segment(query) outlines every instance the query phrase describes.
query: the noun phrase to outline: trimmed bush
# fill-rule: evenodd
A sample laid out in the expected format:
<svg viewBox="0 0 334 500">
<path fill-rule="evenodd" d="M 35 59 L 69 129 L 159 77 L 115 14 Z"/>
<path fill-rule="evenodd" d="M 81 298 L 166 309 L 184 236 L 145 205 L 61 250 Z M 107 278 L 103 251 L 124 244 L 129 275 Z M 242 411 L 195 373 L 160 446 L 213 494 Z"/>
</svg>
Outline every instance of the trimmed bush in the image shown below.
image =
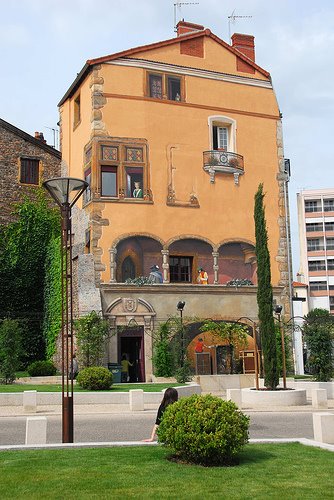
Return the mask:
<svg viewBox="0 0 334 500">
<path fill-rule="evenodd" d="M 53 363 L 49 361 L 35 361 L 28 366 L 27 370 L 30 376 L 52 376 L 56 374 L 57 370 Z"/>
<path fill-rule="evenodd" d="M 113 376 L 111 372 L 107 369 L 103 367 L 89 367 L 80 371 L 76 379 L 78 384 L 84 389 L 91 390 L 108 390 L 111 388 L 113 381 Z"/>
<path fill-rule="evenodd" d="M 218 465 L 234 465 L 238 463 L 238 455 L 242 448 L 248 441 L 249 417 L 243 414 L 233 402 L 224 400 L 210 395 L 202 396 L 194 395 L 187 398 L 183 398 L 177 402 L 170 405 L 166 408 L 160 425 L 158 429 L 158 440 L 170 449 L 180 459 L 188 462 L 207 466 Z"/>
</svg>

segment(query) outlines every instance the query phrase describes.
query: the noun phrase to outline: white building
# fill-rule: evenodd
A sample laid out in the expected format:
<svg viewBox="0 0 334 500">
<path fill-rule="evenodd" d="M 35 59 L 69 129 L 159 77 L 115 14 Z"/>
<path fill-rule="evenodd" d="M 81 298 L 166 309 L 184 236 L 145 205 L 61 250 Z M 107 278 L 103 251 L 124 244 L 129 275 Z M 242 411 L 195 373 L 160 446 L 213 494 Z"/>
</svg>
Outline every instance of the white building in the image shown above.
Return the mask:
<svg viewBox="0 0 334 500">
<path fill-rule="evenodd" d="M 297 194 L 298 216 L 300 244 L 300 267 L 299 276 L 301 281 L 309 285 L 309 309 L 320 308 L 327 309 L 334 315 L 334 188 L 329 189 L 313 190 L 302 191 Z"/>
</svg>

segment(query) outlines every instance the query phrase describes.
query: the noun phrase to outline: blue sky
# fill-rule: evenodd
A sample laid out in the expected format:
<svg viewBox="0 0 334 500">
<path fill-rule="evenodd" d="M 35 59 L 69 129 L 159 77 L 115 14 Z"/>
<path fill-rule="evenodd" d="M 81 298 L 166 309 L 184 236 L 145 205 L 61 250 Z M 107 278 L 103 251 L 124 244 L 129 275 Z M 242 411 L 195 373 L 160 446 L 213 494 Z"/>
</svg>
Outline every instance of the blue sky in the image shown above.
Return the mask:
<svg viewBox="0 0 334 500">
<path fill-rule="evenodd" d="M 56 128 L 58 117 L 57 104 L 83 66 L 86 60 L 140 45 L 174 37 L 174 0 L 71 0 L 0 0 L 0 48 L 2 65 L 0 75 L 1 109 L 0 117 L 33 135 L 35 131 L 42 131 L 49 143 L 53 144 L 53 132 L 46 127 Z M 227 42 L 229 31 L 228 16 L 234 12 L 238 16 L 253 16 L 249 18 L 238 18 L 230 27 L 231 31 L 255 35 L 256 62 L 271 73 L 280 108 L 283 114 L 285 157 L 291 160 L 290 200 L 294 274 L 298 271 L 299 261 L 296 193 L 302 189 L 334 187 L 332 150 L 334 103 L 333 81 L 334 27 L 334 5 L 331 0 L 312 1 L 308 0 L 198 0 L 199 5 L 182 5 L 180 14 L 186 20 L 204 25 Z M 178 20 L 180 12 L 176 9 Z"/>
</svg>

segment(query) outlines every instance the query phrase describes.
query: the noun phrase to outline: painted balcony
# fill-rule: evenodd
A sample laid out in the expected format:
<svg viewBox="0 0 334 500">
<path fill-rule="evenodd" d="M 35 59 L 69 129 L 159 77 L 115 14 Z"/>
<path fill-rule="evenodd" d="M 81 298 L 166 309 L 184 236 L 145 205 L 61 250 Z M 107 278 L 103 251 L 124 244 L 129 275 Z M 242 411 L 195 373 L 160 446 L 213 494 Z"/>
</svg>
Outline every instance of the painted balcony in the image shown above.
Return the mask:
<svg viewBox="0 0 334 500">
<path fill-rule="evenodd" d="M 234 174 L 234 181 L 237 186 L 239 183 L 239 176 L 244 174 L 244 160 L 243 156 L 235 153 L 222 150 L 213 150 L 209 151 L 203 151 L 203 168 L 210 176 L 210 182 L 215 184 L 215 175 L 219 173 L 228 174 Z"/>
</svg>

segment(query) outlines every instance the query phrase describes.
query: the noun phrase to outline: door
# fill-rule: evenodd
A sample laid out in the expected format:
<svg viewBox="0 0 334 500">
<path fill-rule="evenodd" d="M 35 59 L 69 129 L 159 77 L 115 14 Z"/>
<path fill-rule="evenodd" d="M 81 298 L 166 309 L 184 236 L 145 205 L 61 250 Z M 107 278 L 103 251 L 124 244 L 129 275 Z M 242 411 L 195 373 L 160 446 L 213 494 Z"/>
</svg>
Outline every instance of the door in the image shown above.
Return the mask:
<svg viewBox="0 0 334 500">
<path fill-rule="evenodd" d="M 135 329 L 131 328 L 118 332 L 118 357 L 120 361 L 124 353 L 131 364 L 129 367 L 129 383 L 145 382 L 145 364 L 144 341 L 144 337 L 143 326 Z"/>
</svg>

